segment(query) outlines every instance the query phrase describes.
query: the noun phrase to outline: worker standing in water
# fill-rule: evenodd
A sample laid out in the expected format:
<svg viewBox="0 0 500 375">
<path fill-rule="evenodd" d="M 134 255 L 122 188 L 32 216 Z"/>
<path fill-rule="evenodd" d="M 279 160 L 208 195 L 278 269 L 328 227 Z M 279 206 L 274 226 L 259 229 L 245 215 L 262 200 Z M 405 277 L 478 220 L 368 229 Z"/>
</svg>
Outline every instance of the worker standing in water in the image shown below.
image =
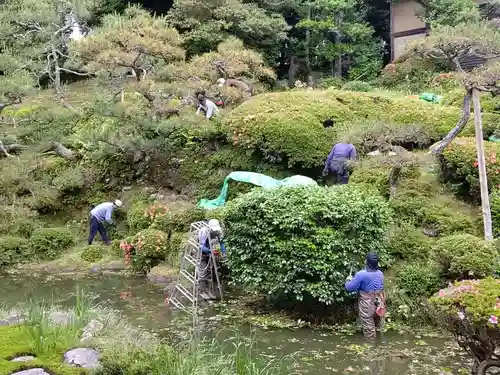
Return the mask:
<svg viewBox="0 0 500 375">
<path fill-rule="evenodd" d="M 379 260 L 376 252 L 369 252 L 366 257 L 365 268 L 355 274 L 354 278 L 349 276 L 344 288 L 349 292 L 355 292 L 359 293 L 358 307 L 358 311 L 362 326 L 364 336 L 371 341 L 376 338 L 376 330 L 382 329 L 385 310 L 384 280 L 384 276 L 379 267 Z"/>
<path fill-rule="evenodd" d="M 349 168 L 348 161 L 352 160 L 353 162 L 356 158 L 356 149 L 353 144 L 343 143 L 338 143 L 334 145 L 327 158 L 323 172 L 323 176 L 334 175 L 336 184 L 348 184 L 349 178 Z"/>
<path fill-rule="evenodd" d="M 201 111 L 202 112 L 206 114 L 205 115 L 206 119 L 210 119 L 219 112 L 219 110 L 216 104 L 212 101 L 208 99 L 201 93 L 200 92 L 197 96 L 198 102 L 198 108 L 196 114 L 199 115 Z"/>
<path fill-rule="evenodd" d="M 110 245 L 111 242 L 107 234 L 104 226 L 104 222 L 111 224 L 113 223 L 112 216 L 113 211 L 117 208 L 122 207 L 122 203 L 120 200 L 116 200 L 113 202 L 105 202 L 98 205 L 91 210 L 89 219 L 90 225 L 90 231 L 88 239 L 88 245 L 91 245 L 96 234 L 98 231 L 102 239 L 105 244 Z"/>
<path fill-rule="evenodd" d="M 201 253 L 202 251 L 199 267 L 199 283 L 198 285 L 200 297 L 205 300 L 215 300 L 216 298 L 212 291 L 213 270 L 214 266 L 210 261 L 210 253 L 214 250 L 210 243 L 218 243 L 223 257 L 225 255 L 225 248 L 222 239 L 222 229 L 218 220 L 214 219 L 208 220 L 208 230 L 201 230 L 199 234 L 199 242 L 201 245 Z"/>
</svg>

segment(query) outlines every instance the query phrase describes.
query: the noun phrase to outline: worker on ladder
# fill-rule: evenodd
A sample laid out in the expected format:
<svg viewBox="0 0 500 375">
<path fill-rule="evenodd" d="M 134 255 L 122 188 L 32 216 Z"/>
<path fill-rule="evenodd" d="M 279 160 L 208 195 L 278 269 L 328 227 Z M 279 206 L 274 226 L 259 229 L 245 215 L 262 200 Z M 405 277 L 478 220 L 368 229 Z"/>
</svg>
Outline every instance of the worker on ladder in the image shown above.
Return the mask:
<svg viewBox="0 0 500 375">
<path fill-rule="evenodd" d="M 216 298 L 212 291 L 213 272 L 216 252 L 213 251 L 214 247 L 212 244 L 219 244 L 222 256 L 225 256 L 225 248 L 222 239 L 222 229 L 218 220 L 214 219 L 208 220 L 208 229 L 203 229 L 199 231 L 199 236 L 200 250 L 202 253 L 198 271 L 199 273 L 199 282 L 198 286 L 199 290 L 199 296 L 205 300 L 215 300 Z"/>
</svg>

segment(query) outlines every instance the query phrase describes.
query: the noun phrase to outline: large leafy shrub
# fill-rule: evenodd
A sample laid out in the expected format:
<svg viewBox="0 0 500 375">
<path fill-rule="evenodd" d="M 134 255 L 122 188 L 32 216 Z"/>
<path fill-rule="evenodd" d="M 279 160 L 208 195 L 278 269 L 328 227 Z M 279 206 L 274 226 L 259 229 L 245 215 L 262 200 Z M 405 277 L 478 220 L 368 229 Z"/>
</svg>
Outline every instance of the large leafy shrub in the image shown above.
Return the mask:
<svg viewBox="0 0 500 375">
<path fill-rule="evenodd" d="M 228 249 L 228 265 L 234 280 L 254 289 L 273 295 L 285 295 L 298 300 L 309 298 L 327 304 L 344 301 L 344 282 L 350 271 L 361 266 L 368 251 L 378 251 L 381 257 L 385 258 L 384 238 L 390 215 L 385 201 L 379 196 L 370 194 L 364 190 L 354 186 L 320 187 L 296 187 L 272 189 L 257 189 L 230 202 L 225 210 L 226 242 Z"/>
<path fill-rule="evenodd" d="M 104 245 L 91 245 L 89 246 L 85 246 L 80 256 L 81 256 L 82 260 L 89 263 L 94 263 L 102 259 L 107 252 L 108 248 Z"/>
<path fill-rule="evenodd" d="M 36 256 L 41 259 L 54 259 L 70 247 L 75 243 L 75 238 L 73 234 L 68 228 L 40 228 L 35 230 L 32 235 L 30 241 L 30 245 L 35 255 Z"/>
<path fill-rule="evenodd" d="M 462 279 L 488 276 L 493 274 L 497 267 L 499 260 L 498 254 L 492 243 L 468 234 L 456 234 L 440 238 L 436 243 L 433 249 L 435 258 L 439 265 L 441 274 L 444 277 L 451 280 L 458 280 Z"/>
<path fill-rule="evenodd" d="M 477 153 L 474 138 L 457 138 L 444 152 L 441 162 L 442 176 L 444 180 L 451 183 L 459 194 L 472 198 L 479 202 L 480 198 L 479 179 L 477 163 Z M 496 188 L 500 186 L 500 165 L 497 161 L 497 152 L 500 151 L 500 144 L 493 142 L 484 142 L 488 183 L 489 188 Z"/>
<path fill-rule="evenodd" d="M 419 100 L 385 96 L 381 94 L 332 90 L 322 91 L 307 91 L 303 90 L 263 94 L 256 96 L 234 109 L 222 122 L 223 128 L 237 146 L 247 150 L 257 151 L 267 160 L 274 163 L 284 163 L 309 167 L 321 165 L 334 142 L 338 140 L 338 133 L 350 127 L 351 123 L 381 120 L 391 122 L 401 126 L 417 124 L 422 125 L 434 140 L 438 140 L 454 127 L 460 115 L 460 108 L 452 107 L 438 106 Z M 325 129 L 322 124 L 326 119 L 331 119 L 335 122 L 333 127 Z M 463 132 L 472 134 L 473 128 L 470 124 Z"/>
<path fill-rule="evenodd" d="M 495 238 L 496 238 L 500 237 L 500 192 L 499 190 L 495 190 L 490 196 L 490 204 L 492 220 L 492 224 Z"/>
<path fill-rule="evenodd" d="M 125 253 L 125 259 L 135 271 L 146 273 L 153 267 L 164 261 L 169 254 L 169 246 L 168 235 L 161 231 L 153 229 L 146 229 L 137 234 L 128 242 L 125 241 L 121 246 Z"/>
<path fill-rule="evenodd" d="M 439 271 L 433 262 L 424 262 L 416 263 L 411 263 L 401 266 L 397 273 L 397 286 L 409 297 L 413 298 L 428 297 L 437 291 L 438 291 L 442 283 L 439 275 Z"/>
<path fill-rule="evenodd" d="M 29 247 L 26 239 L 18 237 L 10 236 L 4 236 L 0 238 L 0 267 L 5 266 L 11 265 L 18 262 L 24 261 L 28 261 L 31 259 L 26 259 L 28 252 Z"/>
</svg>

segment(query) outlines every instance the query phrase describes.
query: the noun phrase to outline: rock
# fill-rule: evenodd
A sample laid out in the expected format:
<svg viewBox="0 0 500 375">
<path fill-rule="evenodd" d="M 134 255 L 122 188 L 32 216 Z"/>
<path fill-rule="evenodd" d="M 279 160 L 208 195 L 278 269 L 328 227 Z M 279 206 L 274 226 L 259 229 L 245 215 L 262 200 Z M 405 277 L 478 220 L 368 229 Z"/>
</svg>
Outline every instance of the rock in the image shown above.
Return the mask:
<svg viewBox="0 0 500 375">
<path fill-rule="evenodd" d="M 0 326 L 6 326 L 10 325 L 10 322 L 9 321 L 5 319 L 1 319 L 0 322 Z"/>
<path fill-rule="evenodd" d="M 101 268 L 96 266 L 94 268 L 93 266 L 90 270 L 91 273 L 97 273 L 101 272 Z"/>
<path fill-rule="evenodd" d="M 52 312 L 50 315 L 50 319 L 55 323 L 61 325 L 68 325 L 71 321 L 71 317 L 68 313 L 62 312 Z"/>
<path fill-rule="evenodd" d="M 107 264 L 105 268 L 110 271 L 121 271 L 125 268 L 125 264 L 123 262 L 119 261 L 115 262 L 112 262 L 108 264 Z"/>
<path fill-rule="evenodd" d="M 77 367 L 81 367 L 87 369 L 96 369 L 99 365 L 99 354 L 96 350 L 88 348 L 79 348 L 68 351 L 64 355 L 64 362 L 70 365 Z"/>
<path fill-rule="evenodd" d="M 21 357 L 17 357 L 11 360 L 11 362 L 26 362 L 34 360 L 36 358 L 33 356 L 19 356 Z"/>
<path fill-rule="evenodd" d="M 151 200 L 162 200 L 166 197 L 164 195 L 157 193 L 153 194 L 151 194 L 149 198 Z"/>
<path fill-rule="evenodd" d="M 121 190 L 126 191 L 130 191 L 132 188 L 132 186 L 126 186 Z"/>
<path fill-rule="evenodd" d="M 10 375 L 51 375 L 44 371 L 44 369 L 38 368 L 35 368 L 31 369 L 18 372 L 13 373 Z"/>
<path fill-rule="evenodd" d="M 382 153 L 378 150 L 377 150 L 370 152 L 366 155 L 371 156 L 377 156 L 381 154 Z"/>
<path fill-rule="evenodd" d="M 81 341 L 85 341 L 93 337 L 100 331 L 104 328 L 104 324 L 97 320 L 91 320 L 85 327 L 83 330 Z"/>
<path fill-rule="evenodd" d="M 24 320 L 24 318 L 25 316 L 21 314 L 16 314 L 11 316 L 6 319 L 9 323 L 10 324 L 21 324 Z"/>
</svg>

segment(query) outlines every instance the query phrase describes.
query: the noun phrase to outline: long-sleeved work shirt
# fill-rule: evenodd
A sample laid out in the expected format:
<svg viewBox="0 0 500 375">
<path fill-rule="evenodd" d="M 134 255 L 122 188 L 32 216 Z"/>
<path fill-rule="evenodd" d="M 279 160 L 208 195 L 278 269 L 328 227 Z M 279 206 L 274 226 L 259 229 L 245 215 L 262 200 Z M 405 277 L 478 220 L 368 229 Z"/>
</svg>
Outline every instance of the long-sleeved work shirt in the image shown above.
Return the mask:
<svg viewBox="0 0 500 375">
<path fill-rule="evenodd" d="M 339 143 L 334 145 L 328 156 L 325 166 L 329 166 L 333 158 L 339 158 L 346 159 L 355 160 L 356 156 L 356 149 L 353 144 Z"/>
<path fill-rule="evenodd" d="M 111 224 L 113 223 L 112 218 L 112 213 L 114 209 L 114 207 L 113 203 L 109 202 L 105 202 L 100 204 L 93 209 L 91 210 L 90 214 L 94 217 L 100 222 L 104 222 L 105 221 Z"/>
<path fill-rule="evenodd" d="M 381 270 L 371 270 L 363 269 L 355 274 L 353 279 L 345 283 L 345 287 L 348 292 L 373 292 L 382 291 L 384 287 L 384 276 Z"/>
<path fill-rule="evenodd" d="M 198 114 L 203 110 L 206 114 L 206 118 L 209 119 L 215 114 L 219 111 L 215 103 L 210 100 L 206 99 L 205 100 L 205 104 L 200 104 L 197 110 L 196 114 Z"/>
</svg>

